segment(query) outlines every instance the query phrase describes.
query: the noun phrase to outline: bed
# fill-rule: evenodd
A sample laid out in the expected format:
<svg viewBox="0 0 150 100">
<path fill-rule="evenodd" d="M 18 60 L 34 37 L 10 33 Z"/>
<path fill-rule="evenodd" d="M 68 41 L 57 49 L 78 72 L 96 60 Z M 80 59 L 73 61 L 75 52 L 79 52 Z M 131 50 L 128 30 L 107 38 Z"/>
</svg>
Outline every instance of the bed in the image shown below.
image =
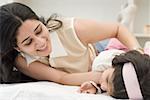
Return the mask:
<svg viewBox="0 0 150 100">
<path fill-rule="evenodd" d="M 27 83 L 9 84 L 1 84 L 0 87 L 0 100 L 115 100 L 115 99 L 111 97 L 106 95 L 107 94 L 87 94 L 83 93 L 81 94 L 77 92 L 77 91 L 79 87 L 77 86 L 70 86 L 58 84 L 53 82 L 41 81 L 39 82 L 31 82 Z"/>
</svg>

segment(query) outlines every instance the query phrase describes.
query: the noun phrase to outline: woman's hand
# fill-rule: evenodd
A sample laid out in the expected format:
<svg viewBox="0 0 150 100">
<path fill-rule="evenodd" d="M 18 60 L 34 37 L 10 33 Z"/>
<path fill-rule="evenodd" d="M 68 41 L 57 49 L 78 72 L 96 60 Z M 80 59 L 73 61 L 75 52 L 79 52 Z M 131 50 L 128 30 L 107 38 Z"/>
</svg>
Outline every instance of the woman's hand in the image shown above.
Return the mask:
<svg viewBox="0 0 150 100">
<path fill-rule="evenodd" d="M 94 94 L 97 92 L 97 89 L 93 86 L 91 82 L 87 81 L 89 82 L 85 82 L 82 84 L 81 85 L 78 91 L 79 93 L 83 93 Z"/>
</svg>

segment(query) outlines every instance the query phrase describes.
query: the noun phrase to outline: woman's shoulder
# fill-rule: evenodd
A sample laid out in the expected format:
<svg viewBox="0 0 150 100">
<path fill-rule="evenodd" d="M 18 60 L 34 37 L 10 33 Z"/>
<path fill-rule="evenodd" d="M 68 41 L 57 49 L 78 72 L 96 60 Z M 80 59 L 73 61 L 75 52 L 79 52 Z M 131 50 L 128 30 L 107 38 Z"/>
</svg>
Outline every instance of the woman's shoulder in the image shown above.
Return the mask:
<svg viewBox="0 0 150 100">
<path fill-rule="evenodd" d="M 28 55 L 24 55 L 24 56 L 20 54 L 16 57 L 16 59 L 15 60 L 18 66 L 24 67 L 22 66 L 27 67 L 29 67 L 32 63 L 37 62 L 42 63 L 48 65 L 49 65 L 48 58 L 46 57 L 33 57 Z"/>
<path fill-rule="evenodd" d="M 71 27 L 73 26 L 74 20 L 76 18 L 72 17 L 58 17 L 58 21 L 59 19 L 62 23 L 62 28 L 66 28 Z"/>
<path fill-rule="evenodd" d="M 27 65 L 26 59 L 21 55 L 20 54 L 15 58 L 16 66 L 19 67 L 25 67 L 23 66 Z"/>
</svg>

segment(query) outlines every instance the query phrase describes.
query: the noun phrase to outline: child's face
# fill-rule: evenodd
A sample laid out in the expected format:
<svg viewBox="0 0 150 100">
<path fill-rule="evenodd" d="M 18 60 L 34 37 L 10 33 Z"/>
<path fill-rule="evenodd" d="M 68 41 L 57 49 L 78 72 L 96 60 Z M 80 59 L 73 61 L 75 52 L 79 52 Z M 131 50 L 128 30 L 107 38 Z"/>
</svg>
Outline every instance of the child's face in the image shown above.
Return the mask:
<svg viewBox="0 0 150 100">
<path fill-rule="evenodd" d="M 109 68 L 103 72 L 101 78 L 100 82 L 99 80 L 100 86 L 100 88 L 104 91 L 106 91 L 110 96 L 112 94 L 113 90 L 112 77 L 114 70 L 114 68 Z"/>
<path fill-rule="evenodd" d="M 24 52 L 30 55 L 39 56 L 48 56 L 48 55 L 51 51 L 51 44 L 49 36 L 49 32 L 47 28 L 46 28 L 44 24 L 37 20 L 26 20 L 26 21 L 22 23 L 22 24 L 19 28 L 17 32 L 17 46 L 19 47 L 15 48 L 20 51 Z"/>
</svg>

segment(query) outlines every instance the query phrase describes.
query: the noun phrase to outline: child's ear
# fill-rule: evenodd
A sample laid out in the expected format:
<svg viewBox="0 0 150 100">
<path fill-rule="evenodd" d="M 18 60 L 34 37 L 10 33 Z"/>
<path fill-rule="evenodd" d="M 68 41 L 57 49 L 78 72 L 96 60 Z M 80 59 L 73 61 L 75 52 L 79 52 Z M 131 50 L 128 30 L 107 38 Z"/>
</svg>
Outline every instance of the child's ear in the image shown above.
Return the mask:
<svg viewBox="0 0 150 100">
<path fill-rule="evenodd" d="M 13 48 L 19 52 L 21 52 L 21 50 L 17 47 L 15 47 Z"/>
</svg>

